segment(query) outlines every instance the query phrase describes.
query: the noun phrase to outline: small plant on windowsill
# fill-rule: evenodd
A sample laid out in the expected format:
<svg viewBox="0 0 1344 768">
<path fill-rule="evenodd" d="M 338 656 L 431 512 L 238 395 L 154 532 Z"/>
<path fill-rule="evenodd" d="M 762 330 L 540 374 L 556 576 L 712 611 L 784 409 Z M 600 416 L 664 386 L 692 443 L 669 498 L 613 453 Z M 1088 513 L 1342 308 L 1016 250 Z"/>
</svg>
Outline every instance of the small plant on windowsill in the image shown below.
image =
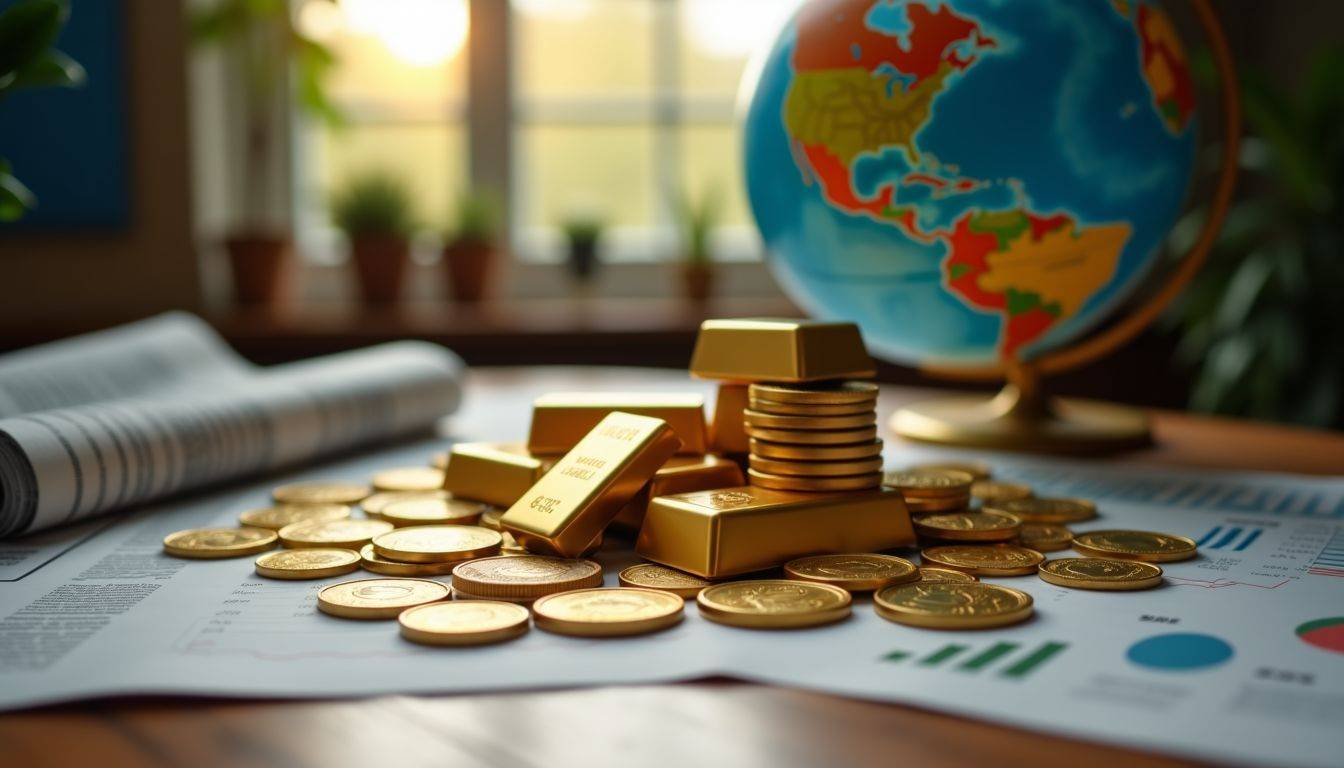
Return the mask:
<svg viewBox="0 0 1344 768">
<path fill-rule="evenodd" d="M 599 216 L 591 213 L 576 213 L 569 216 L 561 225 L 568 245 L 568 263 L 572 275 L 581 282 L 588 282 L 595 273 L 598 260 L 598 249 L 606 224 Z"/>
<path fill-rule="evenodd" d="M 409 258 L 410 243 L 409 238 L 414 226 L 410 193 L 402 179 L 385 172 L 373 171 L 353 176 L 336 191 L 330 202 L 331 215 L 335 224 L 348 238 L 362 296 L 366 304 L 379 305 L 396 302 L 400 297 Z"/>
<path fill-rule="evenodd" d="M 686 195 L 679 200 L 676 209 L 676 218 L 683 250 L 682 276 L 684 293 L 687 299 L 698 304 L 705 303 L 713 291 L 713 286 L 716 275 L 709 243 L 710 236 L 719 219 L 720 207 L 720 197 L 717 187 L 710 187 L 697 201 Z"/>
<path fill-rule="evenodd" d="M 445 240 L 442 256 L 449 278 L 448 292 L 455 300 L 468 303 L 479 302 L 487 295 L 497 259 L 500 238 L 501 212 L 497 196 L 487 191 L 469 191 L 462 194 L 457 201 L 453 225 Z"/>
</svg>

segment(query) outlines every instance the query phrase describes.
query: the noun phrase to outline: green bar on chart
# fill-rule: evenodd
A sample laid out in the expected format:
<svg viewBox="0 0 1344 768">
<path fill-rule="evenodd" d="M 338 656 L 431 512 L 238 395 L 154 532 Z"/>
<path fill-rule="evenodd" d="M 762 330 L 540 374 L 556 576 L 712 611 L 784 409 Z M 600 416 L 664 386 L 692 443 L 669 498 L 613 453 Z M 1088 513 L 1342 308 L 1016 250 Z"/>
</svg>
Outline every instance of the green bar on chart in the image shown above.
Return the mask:
<svg viewBox="0 0 1344 768">
<path fill-rule="evenodd" d="M 1038 667 L 1063 650 L 1067 647 L 1067 643 L 1047 642 L 1027 656 L 1010 666 L 1001 673 L 1003 676 L 1020 679 L 1025 677 Z"/>
<path fill-rule="evenodd" d="M 958 644 L 949 644 L 918 662 L 921 666 L 930 667 L 936 666 L 965 650 L 966 646 Z"/>
<path fill-rule="evenodd" d="M 1003 656 L 1016 650 L 1019 646 L 1015 643 L 1000 642 L 993 645 L 959 665 L 959 669 L 967 671 L 977 671 L 991 664 Z"/>
</svg>

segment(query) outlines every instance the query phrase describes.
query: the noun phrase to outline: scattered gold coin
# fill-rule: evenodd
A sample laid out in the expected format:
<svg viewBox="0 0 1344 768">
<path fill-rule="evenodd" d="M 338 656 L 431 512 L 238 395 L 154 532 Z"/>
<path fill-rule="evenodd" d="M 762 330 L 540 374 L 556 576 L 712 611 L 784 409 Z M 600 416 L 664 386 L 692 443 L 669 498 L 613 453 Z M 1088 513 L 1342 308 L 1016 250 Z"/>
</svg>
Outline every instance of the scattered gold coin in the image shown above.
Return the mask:
<svg viewBox="0 0 1344 768">
<path fill-rule="evenodd" d="M 650 633 L 670 627 L 681 621 L 685 604 L 681 597 L 662 591 L 634 588 L 593 588 L 557 593 L 540 598 L 533 604 L 534 620 L 538 628 L 560 634 L 590 637 L 624 636 Z"/>
<path fill-rule="evenodd" d="M 297 522 L 338 520 L 349 518 L 352 513 L 351 507 L 341 504 L 283 504 L 270 507 L 245 511 L 239 515 L 240 523 L 245 526 L 258 527 L 277 531 L 287 525 Z"/>
<path fill-rule="evenodd" d="M 901 492 L 904 497 L 918 499 L 938 499 L 967 496 L 973 480 L 972 476 L 964 471 L 934 471 L 893 472 L 886 475 L 883 484 L 895 488 Z"/>
<path fill-rule="evenodd" d="M 1097 517 L 1097 509 L 1094 503 L 1086 499 L 1066 498 L 1051 498 L 1031 497 L 984 504 L 984 509 L 1015 515 L 1025 523 L 1069 524 L 1089 520 Z"/>
<path fill-rule="evenodd" d="M 751 455 L 760 458 L 800 461 L 844 461 L 880 457 L 883 445 L 882 440 L 878 439 L 847 445 L 795 445 L 776 443 L 749 438 L 749 450 Z"/>
<path fill-rule="evenodd" d="M 444 499 L 423 498 L 419 499 L 397 501 L 384 507 L 379 517 L 397 527 L 419 526 L 437 524 L 471 525 L 476 523 L 487 508 L 485 504 L 457 499 Z"/>
<path fill-rule="evenodd" d="M 787 430 L 843 430 L 862 429 L 874 424 L 876 420 L 876 413 L 870 410 L 860 414 L 832 416 L 810 415 L 781 415 L 747 409 L 743 411 L 745 423 L 756 427 Z"/>
<path fill-rule="evenodd" d="M 402 528 L 380 534 L 372 538 L 374 551 L 381 557 L 402 562 L 430 563 L 467 560 L 497 554 L 502 541 L 501 533 L 478 527 L 458 525 L 434 525 Z"/>
<path fill-rule="evenodd" d="M 784 569 L 786 576 L 790 579 L 827 584 L 851 591 L 870 591 L 892 584 L 909 582 L 919 579 L 919 572 L 916 566 L 904 558 L 879 554 L 841 554 L 813 556 L 795 559 L 785 564 Z"/>
<path fill-rule="evenodd" d="M 850 491 L 872 489 L 880 487 L 882 478 L 881 472 L 872 472 L 858 475 L 814 477 L 806 477 L 768 474 L 752 468 L 748 470 L 748 480 L 751 485 L 778 490 L 787 490 L 811 492 Z"/>
<path fill-rule="evenodd" d="M 1027 485 L 1002 481 L 978 480 L 971 486 L 971 493 L 972 497 L 984 503 L 996 503 L 1029 498 L 1034 495 L 1033 489 Z"/>
<path fill-rule="evenodd" d="M 831 585 L 790 580 L 751 580 L 717 584 L 706 588 L 697 595 L 697 602 L 701 615 L 717 623 L 749 628 L 802 628 L 837 622 L 849 616 L 852 599 L 846 590 Z"/>
<path fill-rule="evenodd" d="M 1059 525 L 1035 523 L 1024 523 L 1019 533 L 1019 544 L 1042 553 L 1058 551 L 1069 548 L 1073 537 L 1072 532 L 1066 527 Z"/>
<path fill-rule="evenodd" d="M 875 403 L 879 392 L 878 386 L 874 382 L 854 380 L 822 385 L 786 385 L 755 383 L 749 384 L 748 396 L 782 403 L 803 404 Z"/>
<path fill-rule="evenodd" d="M 1035 574 L 1044 557 L 1041 553 L 1020 546 L 1006 545 L 972 546 L 968 545 L 951 545 L 925 548 L 921 552 L 921 561 L 926 564 L 958 570 L 981 576 L 1013 576 Z"/>
<path fill-rule="evenodd" d="M 746 423 L 743 430 L 751 437 L 764 441 L 808 446 L 862 443 L 870 442 L 876 438 L 876 425 L 852 429 L 838 430 L 792 430 L 761 427 Z"/>
<path fill-rule="evenodd" d="M 500 519 L 507 510 L 497 507 L 490 506 L 482 513 L 478 524 L 483 527 L 498 531 L 502 531 L 502 526 Z"/>
<path fill-rule="evenodd" d="M 684 599 L 695 597 L 701 589 L 710 586 L 712 582 L 678 570 L 655 564 L 645 563 L 626 568 L 618 574 L 618 581 L 622 587 L 650 589 L 664 591 L 678 596 Z"/>
<path fill-rule="evenodd" d="M 184 530 L 169 534 L 162 540 L 165 553 L 177 557 L 195 559 L 214 559 L 236 557 L 258 553 L 269 549 L 275 545 L 277 538 L 275 531 L 259 528 L 208 528 Z"/>
<path fill-rule="evenodd" d="M 528 631 L 530 614 L 527 608 L 512 603 L 482 600 L 469 602 L 443 602 L 426 604 L 404 610 L 397 616 L 402 637 L 410 641 L 427 645 L 450 646 L 480 645 L 501 642 L 521 636 Z"/>
<path fill-rule="evenodd" d="M 264 554 L 255 560 L 255 570 L 258 575 L 273 579 L 296 580 L 317 579 L 349 573 L 359 568 L 360 558 L 356 552 L 346 549 L 313 548 L 313 549 L 282 550 Z"/>
<path fill-rule="evenodd" d="M 840 461 L 796 461 L 772 459 L 749 455 L 749 463 L 751 468 L 763 473 L 777 475 L 811 477 L 838 476 L 849 476 L 881 472 L 883 462 L 880 456 L 864 459 Z"/>
<path fill-rule="evenodd" d="M 433 491 L 394 491 L 374 493 L 360 502 L 360 506 L 370 518 L 380 519 L 384 509 L 392 504 L 406 501 L 428 499 L 448 499 L 452 498 L 451 494 L 444 490 L 435 490 Z"/>
<path fill-rule="evenodd" d="M 444 480 L 444 471 L 433 467 L 417 467 L 396 468 L 380 471 L 374 474 L 372 481 L 373 488 L 378 491 L 387 492 L 430 491 L 442 489 Z"/>
<path fill-rule="evenodd" d="M 914 518 L 912 522 L 916 535 L 951 541 L 973 541 L 980 542 L 1009 541 L 1017 537 L 1022 525 L 1019 519 L 1011 515 L 988 511 L 964 512 L 925 515 Z"/>
<path fill-rule="evenodd" d="M 953 569 L 920 565 L 918 569 L 919 573 L 919 581 L 928 582 L 974 582 L 979 580 L 974 575 Z"/>
<path fill-rule="evenodd" d="M 591 560 L 560 558 L 527 554 L 527 555 L 490 557 L 478 559 L 459 565 L 453 572 L 452 584 L 455 593 L 461 593 L 480 599 L 531 600 L 555 593 L 602 586 L 603 572 L 601 565 Z"/>
<path fill-rule="evenodd" d="M 449 596 L 449 589 L 441 583 L 429 580 L 397 578 L 381 578 L 345 582 L 328 586 L 317 592 L 317 606 L 320 611 L 337 617 L 356 619 L 393 619 L 407 608 L 443 600 Z"/>
<path fill-rule="evenodd" d="M 366 519 L 349 519 L 345 520 L 299 522 L 286 526 L 279 531 L 279 537 L 284 546 L 291 548 L 332 548 L 357 549 L 370 541 L 374 536 L 393 530 L 393 526 L 388 522 Z"/>
<path fill-rule="evenodd" d="M 1197 546 L 1194 540 L 1183 536 L 1154 532 L 1130 530 L 1099 530 L 1074 535 L 1072 548 L 1083 554 L 1104 558 L 1116 558 L 1154 562 L 1171 562 L 1193 558 L 1197 553 Z"/>
<path fill-rule="evenodd" d="M 284 485 L 274 489 L 272 495 L 274 502 L 282 504 L 334 504 L 355 505 L 373 492 L 368 485 L 342 482 L 313 481 Z"/>
<path fill-rule="evenodd" d="M 777 415 L 815 416 L 845 416 L 872 413 L 875 406 L 875 401 L 865 401 L 854 403 L 845 403 L 823 404 L 819 403 L 805 404 L 789 403 L 753 397 L 749 397 L 748 403 L 750 410 Z"/>
<path fill-rule="evenodd" d="M 1122 591 L 1146 589 L 1159 586 L 1164 578 L 1161 567 L 1145 562 L 1089 557 L 1072 557 L 1050 560 L 1040 565 L 1038 575 L 1044 581 L 1061 586 L 1080 589 Z"/>
<path fill-rule="evenodd" d="M 935 473 L 958 472 L 970 475 L 974 481 L 985 481 L 991 477 L 992 471 L 988 465 L 979 462 L 967 461 L 935 461 L 912 465 L 903 471 L 913 473 Z"/>
<path fill-rule="evenodd" d="M 383 558 L 375 552 L 372 543 L 363 545 L 359 552 L 361 566 L 364 570 L 382 575 L 408 577 L 423 577 L 449 575 L 461 561 L 451 561 L 444 563 L 405 563 Z"/>
<path fill-rule="evenodd" d="M 1018 623 L 1030 617 L 1033 611 L 1033 600 L 1027 593 L 1002 586 L 979 583 L 941 582 L 921 582 L 891 586 L 878 591 L 874 596 L 874 607 L 879 616 L 896 623 L 924 628 L 965 630 L 998 627 Z"/>
</svg>

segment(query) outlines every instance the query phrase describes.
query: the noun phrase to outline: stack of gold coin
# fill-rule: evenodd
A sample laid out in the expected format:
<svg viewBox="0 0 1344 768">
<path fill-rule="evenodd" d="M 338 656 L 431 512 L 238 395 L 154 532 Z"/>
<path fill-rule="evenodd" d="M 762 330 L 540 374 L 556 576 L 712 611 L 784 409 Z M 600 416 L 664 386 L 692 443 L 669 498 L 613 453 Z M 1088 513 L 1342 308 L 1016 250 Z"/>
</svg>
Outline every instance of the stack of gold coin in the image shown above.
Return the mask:
<svg viewBox="0 0 1344 768">
<path fill-rule="evenodd" d="M 526 604 L 547 595 L 573 590 L 600 587 L 603 582 L 603 569 L 597 562 L 584 559 L 569 559 L 527 554 L 523 555 L 482 558 L 458 565 L 453 571 L 452 584 L 455 599 L 475 599 L 498 600 Z"/>
<path fill-rule="evenodd" d="M 883 485 L 900 490 L 910 514 L 951 512 L 963 510 L 969 506 L 974 476 L 966 471 L 947 469 L 892 472 L 886 475 Z"/>
<path fill-rule="evenodd" d="M 749 437 L 748 476 L 750 484 L 778 490 L 822 492 L 858 491 L 880 487 L 882 476 L 881 440 L 877 438 L 875 410 L 878 387 L 867 381 L 842 381 L 808 385 L 752 383 L 748 392 L 748 407 L 744 412 L 744 428 Z"/>
<path fill-rule="evenodd" d="M 471 525 L 425 525 L 392 529 L 390 523 L 378 521 L 388 529 L 372 537 L 370 542 L 360 548 L 361 564 L 365 570 L 385 575 L 406 576 L 432 576 L 450 574 L 455 566 L 470 560 L 499 554 L 503 538 L 499 532 Z"/>
</svg>

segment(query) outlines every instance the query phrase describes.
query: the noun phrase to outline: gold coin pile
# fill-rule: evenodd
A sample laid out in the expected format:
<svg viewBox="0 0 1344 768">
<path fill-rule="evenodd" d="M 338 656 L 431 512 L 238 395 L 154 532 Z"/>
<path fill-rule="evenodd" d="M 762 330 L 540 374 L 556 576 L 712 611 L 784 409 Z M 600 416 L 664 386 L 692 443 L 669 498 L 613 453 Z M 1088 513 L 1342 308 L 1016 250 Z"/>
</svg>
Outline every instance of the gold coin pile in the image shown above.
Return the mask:
<svg viewBox="0 0 1344 768">
<path fill-rule="evenodd" d="M 744 412 L 744 429 L 749 437 L 748 480 L 753 485 L 785 491 L 828 492 L 860 491 L 880 487 L 882 478 L 881 440 L 877 438 L 876 415 L 877 385 L 864 380 L 802 385 L 751 383 L 748 392 L 748 407 Z"/>
<path fill-rule="evenodd" d="M 935 469 L 916 469 L 890 473 L 885 476 L 883 484 L 900 491 L 908 509 L 912 515 L 963 510 L 970 506 L 971 488 L 976 479 L 971 473 L 958 469 L 939 468 Z"/>
</svg>

